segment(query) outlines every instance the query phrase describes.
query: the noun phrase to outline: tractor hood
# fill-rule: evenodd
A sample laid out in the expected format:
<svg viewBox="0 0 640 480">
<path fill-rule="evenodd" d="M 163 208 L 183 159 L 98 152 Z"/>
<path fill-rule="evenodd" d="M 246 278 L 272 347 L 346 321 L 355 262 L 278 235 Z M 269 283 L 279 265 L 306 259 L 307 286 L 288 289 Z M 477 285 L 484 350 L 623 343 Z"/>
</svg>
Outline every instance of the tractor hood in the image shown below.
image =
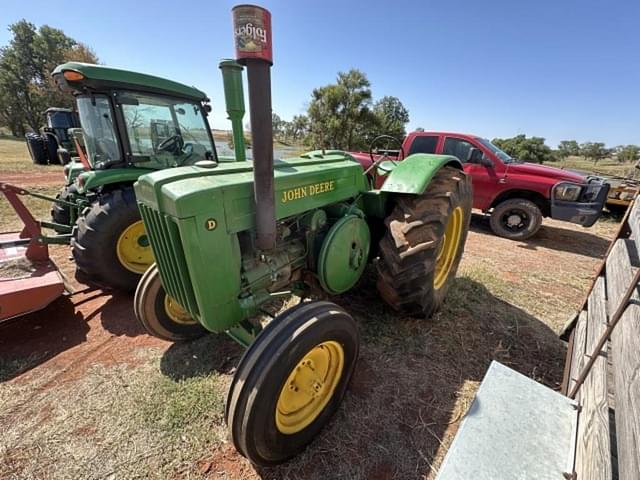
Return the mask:
<svg viewBox="0 0 640 480">
<path fill-rule="evenodd" d="M 548 166 L 530 163 L 513 163 L 507 165 L 509 174 L 515 174 L 526 175 L 550 178 L 560 181 L 568 181 L 582 184 L 586 182 L 586 177 L 570 171 Z"/>
</svg>

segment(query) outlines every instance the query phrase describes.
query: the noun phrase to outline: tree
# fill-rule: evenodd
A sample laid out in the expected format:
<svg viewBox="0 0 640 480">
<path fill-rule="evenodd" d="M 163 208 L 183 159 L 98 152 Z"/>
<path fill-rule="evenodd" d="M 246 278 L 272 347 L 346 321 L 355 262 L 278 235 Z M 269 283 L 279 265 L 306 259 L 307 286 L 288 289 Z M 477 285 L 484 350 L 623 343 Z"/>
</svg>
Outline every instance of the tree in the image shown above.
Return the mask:
<svg viewBox="0 0 640 480">
<path fill-rule="evenodd" d="M 352 150 L 365 147 L 370 136 L 372 128 L 376 123 L 376 118 L 371 108 L 372 102 L 372 96 L 369 82 L 364 73 L 356 69 L 352 69 L 348 72 L 338 72 L 337 82 L 313 90 L 308 112 L 311 143 L 316 147 L 328 147 Z"/>
<path fill-rule="evenodd" d="M 378 125 L 380 133 L 388 134 L 402 140 L 406 133 L 405 126 L 409 121 L 409 112 L 397 97 L 391 96 L 385 96 L 376 102 L 373 109 Z"/>
<path fill-rule="evenodd" d="M 618 161 L 622 163 L 627 162 L 634 162 L 640 159 L 640 148 L 639 146 L 630 144 L 631 145 L 622 145 L 615 148 Z"/>
<path fill-rule="evenodd" d="M 524 135 L 519 135 L 513 138 L 503 139 L 496 138 L 492 141 L 495 145 L 513 157 L 524 162 L 541 163 L 554 160 L 551 150 L 545 143 L 545 139 L 541 137 L 532 137 L 528 138 Z"/>
<path fill-rule="evenodd" d="M 280 116 L 275 113 L 272 113 L 272 125 L 273 135 L 275 138 L 279 138 L 283 135 L 285 123 L 281 118 Z"/>
<path fill-rule="evenodd" d="M 13 135 L 23 135 L 26 129 L 38 130 L 43 120 L 42 113 L 49 106 L 71 107 L 72 103 L 71 97 L 58 91 L 53 82 L 50 75 L 55 66 L 61 63 L 73 60 L 97 64 L 98 60 L 90 48 L 65 35 L 62 31 L 45 25 L 36 30 L 36 26 L 24 19 L 8 27 L 13 37 L 8 45 L 0 49 L 0 125 L 7 126 Z"/>
<path fill-rule="evenodd" d="M 577 141 L 573 140 L 564 140 L 559 143 L 558 149 L 558 153 L 561 158 L 566 158 L 570 156 L 576 156 L 580 155 L 580 147 Z"/>
<path fill-rule="evenodd" d="M 588 160 L 593 160 L 594 164 L 608 156 L 610 152 L 606 148 L 604 143 L 598 142 L 586 142 L 580 145 L 580 152 L 583 157 Z"/>
</svg>

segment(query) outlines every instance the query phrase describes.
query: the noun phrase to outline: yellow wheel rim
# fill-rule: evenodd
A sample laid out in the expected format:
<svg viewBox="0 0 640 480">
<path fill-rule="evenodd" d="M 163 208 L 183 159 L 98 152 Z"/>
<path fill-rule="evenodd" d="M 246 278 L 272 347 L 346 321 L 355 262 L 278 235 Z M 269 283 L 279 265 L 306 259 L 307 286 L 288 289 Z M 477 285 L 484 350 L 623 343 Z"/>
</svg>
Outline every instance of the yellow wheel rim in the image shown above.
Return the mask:
<svg viewBox="0 0 640 480">
<path fill-rule="evenodd" d="M 436 264 L 434 280 L 434 289 L 440 289 L 446 283 L 458 251 L 462 230 L 463 219 L 464 215 L 461 207 L 456 207 L 449 218 L 445 230 L 440 246 L 436 260 Z"/>
<path fill-rule="evenodd" d="M 164 304 L 166 313 L 172 321 L 178 324 L 189 325 L 195 324 L 196 322 L 186 310 L 174 299 L 170 295 L 165 295 Z"/>
<path fill-rule="evenodd" d="M 128 270 L 134 273 L 140 274 L 144 273 L 153 261 L 153 254 L 145 231 L 143 222 L 140 220 L 130 225 L 123 231 L 118 239 L 116 247 L 117 256 L 121 264 Z"/>
<path fill-rule="evenodd" d="M 342 375 L 344 364 L 344 352 L 342 346 L 334 341 L 328 341 L 318 345 L 306 354 L 289 375 L 281 390 L 277 403 L 275 415 L 276 426 L 282 434 L 294 434 L 302 430 L 314 421 L 326 406 L 333 395 Z"/>
</svg>

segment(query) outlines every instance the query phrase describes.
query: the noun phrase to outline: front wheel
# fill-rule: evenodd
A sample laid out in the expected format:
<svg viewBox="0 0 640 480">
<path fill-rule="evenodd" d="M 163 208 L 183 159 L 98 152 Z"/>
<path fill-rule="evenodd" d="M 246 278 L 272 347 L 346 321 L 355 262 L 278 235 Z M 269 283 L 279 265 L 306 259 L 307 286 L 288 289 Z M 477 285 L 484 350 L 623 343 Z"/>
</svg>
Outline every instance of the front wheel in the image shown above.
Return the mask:
<svg viewBox="0 0 640 480">
<path fill-rule="evenodd" d="M 136 291 L 134 299 L 134 310 L 135 316 L 149 334 L 162 339 L 175 342 L 198 338 L 206 334 L 207 330 L 182 307 L 177 301 L 167 294 L 162 285 L 157 265 L 153 264 L 145 273 L 141 279 Z"/>
<path fill-rule="evenodd" d="M 385 221 L 386 231 L 379 245 L 380 255 L 377 264 L 378 277 L 377 284 L 380 295 L 394 309 L 404 314 L 421 317 L 429 317 L 440 308 L 456 272 L 464 249 L 470 221 L 472 202 L 471 178 L 463 172 L 453 167 L 443 167 L 435 175 L 422 196 L 406 195 L 396 197 L 394 209 Z"/>
<path fill-rule="evenodd" d="M 54 223 L 71 226 L 71 206 L 65 204 L 53 203 L 51 211 L 51 216 Z M 77 193 L 77 188 L 73 185 L 68 185 L 62 188 L 56 196 L 56 199 L 68 202 L 73 202 Z M 63 233 L 67 231 L 65 230 L 54 229 L 59 233 Z"/>
<path fill-rule="evenodd" d="M 132 187 L 125 187 L 101 195 L 77 220 L 72 241 L 72 251 L 77 267 L 79 280 L 101 287 L 107 287 L 130 291 L 134 291 L 141 276 L 153 262 L 153 255 L 137 205 L 134 192 Z"/>
<path fill-rule="evenodd" d="M 226 422 L 237 450 L 255 464 L 267 466 L 283 462 L 301 452 L 319 433 L 339 407 L 356 364 L 359 347 L 359 335 L 354 319 L 340 307 L 330 302 L 318 301 L 301 304 L 286 311 L 273 320 L 259 335 L 242 357 L 229 391 L 225 411 Z"/>
<path fill-rule="evenodd" d="M 537 233 L 541 227 L 542 223 L 542 214 L 539 207 L 533 202 L 529 200 L 520 198 L 515 198 L 504 201 L 496 206 L 491 214 L 490 221 L 490 225 L 492 230 L 496 235 L 513 240 L 525 240 L 531 237 Z"/>
</svg>

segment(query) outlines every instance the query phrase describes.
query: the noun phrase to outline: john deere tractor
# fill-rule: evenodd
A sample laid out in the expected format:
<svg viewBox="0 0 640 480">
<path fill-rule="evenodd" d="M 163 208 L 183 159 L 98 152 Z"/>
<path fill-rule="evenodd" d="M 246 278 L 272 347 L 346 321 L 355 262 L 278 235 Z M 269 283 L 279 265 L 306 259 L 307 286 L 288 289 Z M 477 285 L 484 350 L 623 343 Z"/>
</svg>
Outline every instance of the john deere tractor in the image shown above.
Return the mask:
<svg viewBox="0 0 640 480">
<path fill-rule="evenodd" d="M 66 108 L 50 107 L 44 113 L 46 121 L 46 126 L 42 127 L 39 133 L 30 132 L 25 135 L 28 149 L 33 162 L 38 165 L 55 164 L 61 163 L 57 151 L 61 147 L 73 152 L 74 146 L 68 132 L 69 128 L 75 128 L 79 127 L 79 122 L 77 113 L 70 109 Z"/>
<path fill-rule="evenodd" d="M 231 383 L 224 415 L 237 450 L 253 462 L 264 466 L 281 462 L 300 452 L 319 432 L 339 406 L 356 363 L 359 347 L 358 327 L 345 308 L 328 301 L 302 301 L 264 325 L 256 317 L 265 303 L 293 293 L 301 297 L 338 295 L 356 287 L 368 263 L 375 264 L 379 296 L 402 315 L 429 317 L 441 306 L 457 270 L 467 236 L 472 200 L 471 183 L 457 157 L 415 153 L 397 164 L 381 156 L 364 166 L 344 151 L 313 151 L 295 158 L 273 161 L 270 84 L 271 44 L 270 14 L 259 7 L 243 5 L 233 8 L 237 58 L 247 68 L 254 160 L 227 163 L 205 160 L 190 166 L 144 174 L 135 185 L 136 197 L 156 262 L 144 275 L 136 291 L 134 307 L 137 318 L 153 336 L 175 341 L 196 337 L 207 332 L 226 333 L 247 347 Z M 225 72 L 229 75 L 242 75 L 239 68 Z M 242 93 L 227 94 L 227 98 L 238 99 Z M 241 84 L 228 80 L 225 87 Z"/>
<path fill-rule="evenodd" d="M 202 160 L 219 161 L 207 120 L 210 109 L 206 95 L 195 88 L 154 76 L 102 66 L 71 62 L 57 66 L 52 75 L 59 88 L 74 95 L 81 126 L 81 136 L 84 146 L 78 148 L 79 157 L 65 166 L 66 183 L 52 212 L 54 223 L 73 227 L 72 248 L 79 276 L 90 283 L 133 291 L 144 271 L 154 260 L 135 199 L 133 184 L 142 174 L 171 167 L 190 165 Z M 60 157 L 71 156 L 61 149 Z"/>
</svg>

